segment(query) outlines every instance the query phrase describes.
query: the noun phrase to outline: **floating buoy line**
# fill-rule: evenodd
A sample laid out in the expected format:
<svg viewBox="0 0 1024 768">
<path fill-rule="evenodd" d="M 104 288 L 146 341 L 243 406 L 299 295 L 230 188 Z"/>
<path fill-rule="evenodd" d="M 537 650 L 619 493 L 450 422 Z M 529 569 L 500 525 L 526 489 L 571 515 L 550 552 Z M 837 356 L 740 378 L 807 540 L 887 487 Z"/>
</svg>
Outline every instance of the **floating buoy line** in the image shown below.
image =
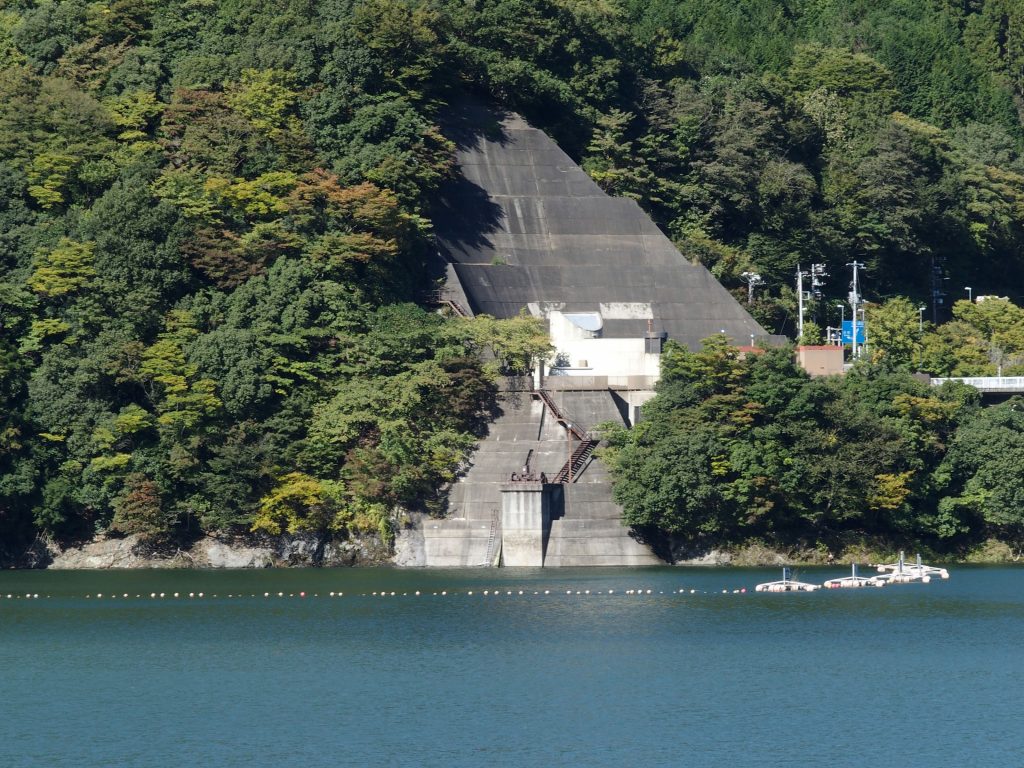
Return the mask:
<svg viewBox="0 0 1024 768">
<path fill-rule="evenodd" d="M 302 591 L 296 592 L 231 593 L 225 594 L 199 592 L 179 593 L 87 593 L 83 595 L 57 595 L 59 599 L 120 600 L 191 601 L 205 599 L 249 599 L 366 598 L 451 597 L 492 597 L 601 596 L 651 596 L 682 595 L 747 594 L 747 587 L 716 590 L 685 588 L 666 590 L 645 589 L 641 588 L 620 590 L 611 589 L 539 590 L 508 589 L 446 590 L 427 592 L 419 591 L 378 591 L 351 593 L 340 591 L 330 591 L 323 594 Z M 34 593 L 16 594 L 0 594 L 0 599 L 14 600 L 51 599 L 51 595 Z"/>
<path fill-rule="evenodd" d="M 99 592 L 59 597 L 103 601 L 129 600 L 186 601 L 254 598 L 259 600 L 326 598 L 360 598 L 379 599 L 386 598 L 467 597 L 488 598 L 507 597 L 593 597 L 608 596 L 641 597 L 721 594 L 726 595 L 746 595 L 747 587 L 715 589 L 680 588 L 664 590 L 642 587 L 622 589 L 512 589 L 506 586 L 498 588 L 423 591 L 419 590 L 389 590 L 350 592 L 339 591 L 309 592 L 304 590 L 214 593 L 204 591 L 144 592 Z M 857 565 L 853 563 L 850 576 L 829 579 L 821 585 L 793 580 L 791 568 L 784 568 L 782 580 L 755 585 L 754 592 L 811 592 L 823 589 L 842 589 L 886 586 L 891 584 L 928 583 L 934 578 L 950 579 L 947 569 L 925 565 L 918 554 L 914 563 L 907 563 L 902 551 L 895 563 L 875 565 L 879 575 L 867 577 L 859 575 Z M 50 599 L 52 595 L 33 592 L 0 593 L 0 601 Z"/>
</svg>

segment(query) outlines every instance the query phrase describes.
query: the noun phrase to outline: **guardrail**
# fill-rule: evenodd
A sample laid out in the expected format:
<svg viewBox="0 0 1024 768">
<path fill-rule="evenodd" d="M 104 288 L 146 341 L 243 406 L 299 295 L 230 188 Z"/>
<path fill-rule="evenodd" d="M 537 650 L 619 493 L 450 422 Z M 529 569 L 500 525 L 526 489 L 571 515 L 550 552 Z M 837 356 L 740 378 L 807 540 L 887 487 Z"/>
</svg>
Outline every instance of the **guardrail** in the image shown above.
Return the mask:
<svg viewBox="0 0 1024 768">
<path fill-rule="evenodd" d="M 544 377 L 543 388 L 552 391 L 584 391 L 615 390 L 621 391 L 634 390 L 653 390 L 657 381 L 657 377 L 640 375 L 626 376 L 569 376 L 549 375 Z"/>
<path fill-rule="evenodd" d="M 939 386 L 947 382 L 959 382 L 973 387 L 984 392 L 996 392 L 1005 393 L 1020 392 L 1024 393 L 1024 376 L 1016 376 L 1014 377 L 954 377 L 932 378 L 929 383 L 933 386 Z"/>
</svg>

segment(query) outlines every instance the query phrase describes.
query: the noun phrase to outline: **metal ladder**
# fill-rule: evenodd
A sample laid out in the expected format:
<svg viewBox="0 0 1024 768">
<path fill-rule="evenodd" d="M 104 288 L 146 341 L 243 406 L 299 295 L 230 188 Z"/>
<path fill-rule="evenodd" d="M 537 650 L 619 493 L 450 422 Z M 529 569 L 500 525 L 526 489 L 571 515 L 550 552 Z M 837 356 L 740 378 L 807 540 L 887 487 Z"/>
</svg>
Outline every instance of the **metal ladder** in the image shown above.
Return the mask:
<svg viewBox="0 0 1024 768">
<path fill-rule="evenodd" d="M 495 555 L 495 545 L 498 539 L 497 535 L 500 519 L 500 513 L 497 511 L 493 511 L 485 556 L 481 566 L 486 567 L 492 567 Z"/>
</svg>

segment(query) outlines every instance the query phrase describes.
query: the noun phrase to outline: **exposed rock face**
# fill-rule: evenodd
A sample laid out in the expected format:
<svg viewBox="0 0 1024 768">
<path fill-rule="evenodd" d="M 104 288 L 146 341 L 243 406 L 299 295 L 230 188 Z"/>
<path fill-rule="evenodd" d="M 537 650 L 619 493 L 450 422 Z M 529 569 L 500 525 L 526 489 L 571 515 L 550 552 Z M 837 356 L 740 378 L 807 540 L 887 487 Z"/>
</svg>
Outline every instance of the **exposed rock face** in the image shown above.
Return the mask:
<svg viewBox="0 0 1024 768">
<path fill-rule="evenodd" d="M 50 552 L 52 559 L 48 567 L 56 569 L 214 568 L 319 567 L 377 565 L 390 563 L 391 554 L 387 545 L 374 535 L 363 539 L 334 540 L 311 534 L 266 538 L 248 538 L 230 539 L 206 537 L 195 542 L 190 548 L 169 552 L 153 552 L 135 536 L 120 538 L 99 538 L 81 546 L 62 549 L 51 547 Z"/>
<path fill-rule="evenodd" d="M 54 569 L 104 569 L 145 567 L 150 564 L 146 556 L 138 553 L 138 536 L 130 536 L 123 539 L 101 539 L 90 542 L 80 547 L 69 548 L 65 550 L 51 549 L 54 558 L 48 567 Z"/>
<path fill-rule="evenodd" d="M 425 549 L 424 520 L 423 515 L 410 513 L 410 525 L 399 530 L 396 534 L 393 562 L 397 567 L 425 567 L 428 563 Z"/>
<path fill-rule="evenodd" d="M 733 557 L 729 552 L 713 549 L 698 555 L 691 553 L 682 554 L 680 558 L 674 561 L 674 565 L 685 566 L 725 566 L 731 564 Z"/>
</svg>

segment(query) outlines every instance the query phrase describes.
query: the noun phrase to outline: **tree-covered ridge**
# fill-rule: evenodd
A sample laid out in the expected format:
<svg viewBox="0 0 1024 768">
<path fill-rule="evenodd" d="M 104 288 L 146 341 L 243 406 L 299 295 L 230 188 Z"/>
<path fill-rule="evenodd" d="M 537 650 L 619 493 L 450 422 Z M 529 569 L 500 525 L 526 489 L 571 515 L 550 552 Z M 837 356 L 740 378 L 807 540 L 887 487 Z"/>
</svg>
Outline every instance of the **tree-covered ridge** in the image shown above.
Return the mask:
<svg viewBox="0 0 1024 768">
<path fill-rule="evenodd" d="M 453 146 L 438 127 L 444 106 L 470 93 L 520 111 L 558 139 L 609 192 L 636 197 L 692 259 L 703 261 L 731 288 L 748 269 L 767 278 L 751 309 L 770 328 L 792 332 L 793 293 L 788 286 L 797 263 L 822 262 L 832 266 L 831 296 L 845 294 L 842 265 L 854 259 L 869 263 L 867 296 L 927 297 L 933 266 L 953 285 L 1018 298 L 1024 289 L 1023 15 L 1013 0 L 848 2 L 768 0 L 316 0 L 8 0 L 0 7 L 0 528 L 6 533 L 74 535 L 111 527 L 160 535 L 183 529 L 377 528 L 395 505 L 430 505 L 458 464 L 489 402 L 490 350 L 513 365 L 545 342 L 530 322 L 446 321 L 418 307 L 427 288 L 431 197 L 453 172 Z M 920 355 L 937 373 L 975 370 L 948 352 L 970 329 L 950 323 L 933 330 L 947 340 Z M 994 365 L 995 331 L 981 329 L 977 345 Z M 821 304 L 813 309 L 821 325 L 834 322 Z"/>
<path fill-rule="evenodd" d="M 546 336 L 533 320 L 447 319 L 416 306 L 432 288 L 423 264 L 431 246 L 424 201 L 451 170 L 452 147 L 432 122 L 436 98 L 426 92 L 448 88 L 405 44 L 433 46 L 428 13 L 398 3 L 354 4 L 127 2 L 8 3 L 0 17 L 0 180 L 0 328 L 0 418 L 0 534 L 27 537 L 35 531 L 67 538 L 105 530 L 141 533 L 155 541 L 182 531 L 388 531 L 396 507 L 433 509 L 493 406 L 495 374 L 547 349 Z"/>
<path fill-rule="evenodd" d="M 798 264 L 825 263 L 832 275 L 825 296 L 844 298 L 849 277 L 846 262 L 866 262 L 868 295 L 880 300 L 900 293 L 930 304 L 933 286 L 949 295 L 936 314 L 942 320 L 966 283 L 985 293 L 1024 298 L 1024 161 L 1022 155 L 1024 100 L 1024 11 L 1014 2 L 781 2 L 774 0 L 667 2 L 640 0 L 626 3 L 638 40 L 653 46 L 663 74 L 639 83 L 644 96 L 632 105 L 603 112 L 589 148 L 588 167 L 608 188 L 640 198 L 677 240 L 683 252 L 706 263 L 727 284 L 739 287 L 743 270 L 765 276 L 768 287 L 751 309 L 766 325 L 793 333 L 795 304 L 790 284 Z M 811 310 L 820 324 L 837 324 L 838 312 L 820 303 Z"/>
<path fill-rule="evenodd" d="M 889 361 L 861 363 L 846 376 L 812 379 L 796 366 L 790 349 L 743 356 L 718 336 L 707 340 L 700 352 L 690 352 L 673 345 L 667 348 L 657 396 L 645 406 L 645 418 L 634 430 L 611 430 L 605 455 L 616 479 L 615 496 L 625 509 L 625 520 L 655 538 L 694 546 L 763 539 L 781 545 L 823 545 L 837 551 L 863 538 L 928 543 L 940 551 L 963 551 L 990 536 L 1021 546 L 1024 540 L 1024 483 L 1018 467 L 1024 459 L 1024 405 L 1019 398 L 981 409 L 976 390 L 954 382 L 932 389 Z"/>
</svg>

